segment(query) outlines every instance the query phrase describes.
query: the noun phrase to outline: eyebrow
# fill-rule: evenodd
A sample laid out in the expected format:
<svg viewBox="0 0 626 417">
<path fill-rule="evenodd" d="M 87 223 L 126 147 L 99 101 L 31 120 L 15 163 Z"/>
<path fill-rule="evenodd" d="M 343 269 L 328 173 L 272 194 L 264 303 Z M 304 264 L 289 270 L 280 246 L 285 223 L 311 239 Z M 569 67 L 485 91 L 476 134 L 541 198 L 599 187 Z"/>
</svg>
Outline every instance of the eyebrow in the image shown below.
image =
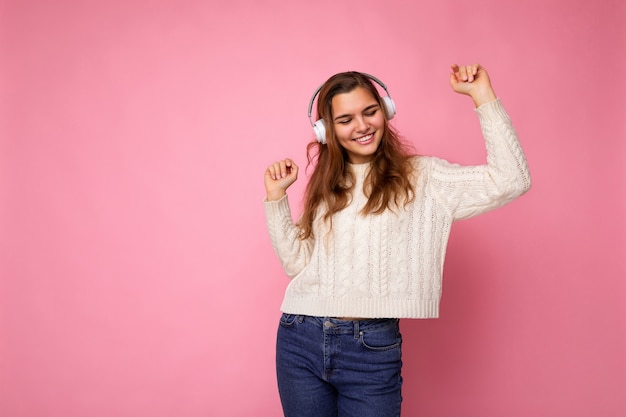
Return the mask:
<svg viewBox="0 0 626 417">
<path fill-rule="evenodd" d="M 378 103 L 371 104 L 373 105 L 368 106 L 362 110 L 362 112 L 366 112 L 376 107 L 380 107 Z M 339 119 L 354 116 L 351 114 L 344 114 L 336 117 L 332 120 L 336 121 Z"/>
</svg>

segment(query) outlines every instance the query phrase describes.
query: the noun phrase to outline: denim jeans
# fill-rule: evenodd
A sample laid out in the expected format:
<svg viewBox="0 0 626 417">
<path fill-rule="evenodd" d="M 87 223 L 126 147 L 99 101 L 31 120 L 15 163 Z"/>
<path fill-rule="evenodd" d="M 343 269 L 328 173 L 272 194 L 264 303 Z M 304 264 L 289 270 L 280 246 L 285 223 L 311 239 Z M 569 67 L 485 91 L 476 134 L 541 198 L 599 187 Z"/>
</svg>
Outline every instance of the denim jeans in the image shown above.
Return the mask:
<svg viewBox="0 0 626 417">
<path fill-rule="evenodd" d="M 279 392 L 285 417 L 400 417 L 402 380 L 401 373 L 401 337 L 398 319 L 372 319 L 357 321 L 348 321 L 329 318 L 282 314 L 277 339 L 277 372 Z"/>
</svg>

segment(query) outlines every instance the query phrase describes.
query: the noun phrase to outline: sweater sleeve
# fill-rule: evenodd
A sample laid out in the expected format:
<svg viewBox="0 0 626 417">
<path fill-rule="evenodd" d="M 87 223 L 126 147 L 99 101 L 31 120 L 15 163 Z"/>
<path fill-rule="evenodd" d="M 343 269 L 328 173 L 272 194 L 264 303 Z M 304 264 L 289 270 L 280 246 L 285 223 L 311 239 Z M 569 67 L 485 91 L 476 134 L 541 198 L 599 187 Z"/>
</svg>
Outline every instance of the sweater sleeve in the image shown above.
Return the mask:
<svg viewBox="0 0 626 417">
<path fill-rule="evenodd" d="M 487 156 L 487 164 L 476 166 L 460 166 L 434 157 L 431 161 L 431 183 L 441 201 L 450 211 L 453 220 L 467 219 L 504 205 L 520 196 L 530 189 L 531 181 L 526 159 L 510 119 L 499 99 L 482 105 L 475 110 L 479 119 L 486 144 Z"/>
<path fill-rule="evenodd" d="M 293 221 L 287 195 L 276 201 L 264 201 L 266 217 L 266 222 L 268 229 L 271 243 L 284 270 L 287 275 L 292 278 L 302 271 L 310 261 L 314 243 L 313 239 L 303 240 L 298 238 L 299 230 Z"/>
</svg>

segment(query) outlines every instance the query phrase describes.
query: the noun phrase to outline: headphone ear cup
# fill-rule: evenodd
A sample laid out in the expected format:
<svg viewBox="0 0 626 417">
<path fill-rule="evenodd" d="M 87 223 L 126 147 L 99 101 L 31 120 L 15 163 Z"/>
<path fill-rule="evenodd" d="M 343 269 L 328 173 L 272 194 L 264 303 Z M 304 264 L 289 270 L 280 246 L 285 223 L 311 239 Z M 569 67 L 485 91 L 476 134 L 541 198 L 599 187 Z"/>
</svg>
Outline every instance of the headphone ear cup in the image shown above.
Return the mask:
<svg viewBox="0 0 626 417">
<path fill-rule="evenodd" d="M 388 120 L 392 119 L 395 116 L 396 112 L 396 107 L 394 101 L 389 96 L 385 96 L 383 97 L 382 97 L 384 105 L 386 115 Z"/>
<path fill-rule="evenodd" d="M 317 141 L 322 144 L 326 144 L 326 133 L 325 124 L 323 119 L 320 119 L 314 124 L 313 128 Z"/>
</svg>

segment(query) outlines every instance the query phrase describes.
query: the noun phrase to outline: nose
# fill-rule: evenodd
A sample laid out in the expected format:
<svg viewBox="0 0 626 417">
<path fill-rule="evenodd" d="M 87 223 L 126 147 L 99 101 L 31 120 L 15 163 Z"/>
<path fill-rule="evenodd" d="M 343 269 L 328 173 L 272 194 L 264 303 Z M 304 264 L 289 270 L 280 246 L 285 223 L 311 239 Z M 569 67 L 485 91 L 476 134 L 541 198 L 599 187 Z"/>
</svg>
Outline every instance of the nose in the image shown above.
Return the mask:
<svg viewBox="0 0 626 417">
<path fill-rule="evenodd" d="M 359 132 L 364 132 L 368 130 L 368 125 L 364 118 L 362 117 L 358 117 L 355 119 L 356 123 L 356 130 Z"/>
</svg>

